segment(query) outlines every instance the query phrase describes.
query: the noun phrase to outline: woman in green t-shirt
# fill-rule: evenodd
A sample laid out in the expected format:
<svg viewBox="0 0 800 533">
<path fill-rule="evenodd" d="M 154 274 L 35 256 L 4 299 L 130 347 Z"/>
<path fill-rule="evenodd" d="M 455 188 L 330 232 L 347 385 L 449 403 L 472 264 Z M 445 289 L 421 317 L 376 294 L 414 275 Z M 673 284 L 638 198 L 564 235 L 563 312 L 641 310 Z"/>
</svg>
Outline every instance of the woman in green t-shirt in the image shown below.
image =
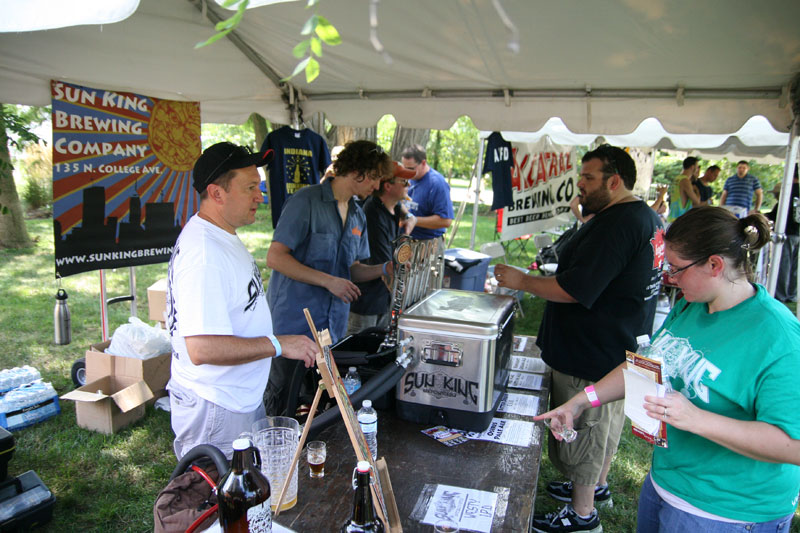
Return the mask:
<svg viewBox="0 0 800 533">
<path fill-rule="evenodd" d="M 766 219 L 758 213 L 739 220 L 723 208 L 699 206 L 677 219 L 666 232 L 665 255 L 671 266 L 668 275 L 682 290 L 685 298 L 678 302 L 653 340 L 652 349 L 664 360 L 664 373 L 674 391 L 662 398 L 646 396 L 644 406 L 650 417 L 667 423 L 668 448 L 655 447 L 651 470 L 640 493 L 637 532 L 712 531 L 788 532 L 800 489 L 800 418 L 796 413 L 800 400 L 800 389 L 795 382 L 800 372 L 800 322 L 762 286 L 751 283 L 747 253 L 769 243 L 770 231 Z M 623 364 L 583 393 L 535 419 L 550 419 L 556 438 L 585 409 L 625 397 Z"/>
</svg>

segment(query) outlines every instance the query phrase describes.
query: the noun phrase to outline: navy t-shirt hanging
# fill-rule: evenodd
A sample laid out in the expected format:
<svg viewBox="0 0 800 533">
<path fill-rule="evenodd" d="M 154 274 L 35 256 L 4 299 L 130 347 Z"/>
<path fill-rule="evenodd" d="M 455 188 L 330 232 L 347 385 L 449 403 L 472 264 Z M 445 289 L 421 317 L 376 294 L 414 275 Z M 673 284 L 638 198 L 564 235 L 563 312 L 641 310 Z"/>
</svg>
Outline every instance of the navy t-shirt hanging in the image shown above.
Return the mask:
<svg viewBox="0 0 800 533">
<path fill-rule="evenodd" d="M 488 139 L 483 168 L 483 173 L 492 172 L 493 202 L 491 208 L 493 210 L 499 209 L 513 204 L 513 195 L 511 175 L 512 165 L 512 151 L 511 144 L 503 138 L 499 132 L 493 132 Z"/>
<path fill-rule="evenodd" d="M 268 165 L 270 189 L 270 199 L 273 229 L 276 226 L 284 204 L 289 197 L 303 187 L 319 183 L 320 179 L 331 162 L 330 154 L 326 142 L 320 135 L 309 129 L 295 130 L 287 125 L 268 134 L 260 150 L 273 149 L 275 155 L 273 161 Z"/>
</svg>

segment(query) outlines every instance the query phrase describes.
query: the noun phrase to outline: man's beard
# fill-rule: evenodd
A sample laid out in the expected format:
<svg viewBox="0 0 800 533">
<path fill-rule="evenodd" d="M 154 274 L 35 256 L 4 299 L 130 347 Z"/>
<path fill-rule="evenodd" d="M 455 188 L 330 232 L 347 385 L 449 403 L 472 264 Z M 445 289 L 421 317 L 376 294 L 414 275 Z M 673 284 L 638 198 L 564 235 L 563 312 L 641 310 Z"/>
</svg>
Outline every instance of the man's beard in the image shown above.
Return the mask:
<svg viewBox="0 0 800 533">
<path fill-rule="evenodd" d="M 593 192 L 582 196 L 581 197 L 582 213 L 584 216 L 598 213 L 610 203 L 611 199 L 610 191 L 607 188 L 603 187 Z"/>
</svg>

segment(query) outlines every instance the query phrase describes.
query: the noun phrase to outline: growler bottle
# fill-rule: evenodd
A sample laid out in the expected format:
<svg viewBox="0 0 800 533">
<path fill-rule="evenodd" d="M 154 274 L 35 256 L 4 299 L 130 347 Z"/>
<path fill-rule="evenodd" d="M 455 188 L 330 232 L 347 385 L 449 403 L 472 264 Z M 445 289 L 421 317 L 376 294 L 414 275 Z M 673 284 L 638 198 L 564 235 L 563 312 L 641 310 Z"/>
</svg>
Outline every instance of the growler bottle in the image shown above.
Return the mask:
<svg viewBox="0 0 800 533">
<path fill-rule="evenodd" d="M 372 498 L 370 490 L 370 463 L 367 461 L 359 461 L 357 465 L 356 478 L 356 484 L 352 516 L 342 527 L 340 533 L 384 533 L 384 527 L 382 523 L 377 517 L 373 507 Z"/>
<path fill-rule="evenodd" d="M 223 533 L 272 533 L 272 519 L 270 503 L 271 490 L 268 480 L 260 471 L 261 458 L 258 450 L 249 439 L 238 439 L 233 442 L 233 454 L 231 468 L 220 481 L 217 487 L 220 522 Z"/>
</svg>

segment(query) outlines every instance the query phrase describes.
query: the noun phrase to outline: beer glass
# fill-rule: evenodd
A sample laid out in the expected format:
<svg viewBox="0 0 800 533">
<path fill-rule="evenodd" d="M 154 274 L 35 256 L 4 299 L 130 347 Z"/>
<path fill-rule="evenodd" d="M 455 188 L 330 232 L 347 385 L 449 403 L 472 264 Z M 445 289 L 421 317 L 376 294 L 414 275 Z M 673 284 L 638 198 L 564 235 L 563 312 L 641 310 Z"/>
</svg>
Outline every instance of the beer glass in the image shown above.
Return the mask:
<svg viewBox="0 0 800 533">
<path fill-rule="evenodd" d="M 324 477 L 324 469 L 326 457 L 326 444 L 322 441 L 313 441 L 308 443 L 307 448 L 307 459 L 309 467 L 310 478 L 320 478 Z"/>
</svg>

